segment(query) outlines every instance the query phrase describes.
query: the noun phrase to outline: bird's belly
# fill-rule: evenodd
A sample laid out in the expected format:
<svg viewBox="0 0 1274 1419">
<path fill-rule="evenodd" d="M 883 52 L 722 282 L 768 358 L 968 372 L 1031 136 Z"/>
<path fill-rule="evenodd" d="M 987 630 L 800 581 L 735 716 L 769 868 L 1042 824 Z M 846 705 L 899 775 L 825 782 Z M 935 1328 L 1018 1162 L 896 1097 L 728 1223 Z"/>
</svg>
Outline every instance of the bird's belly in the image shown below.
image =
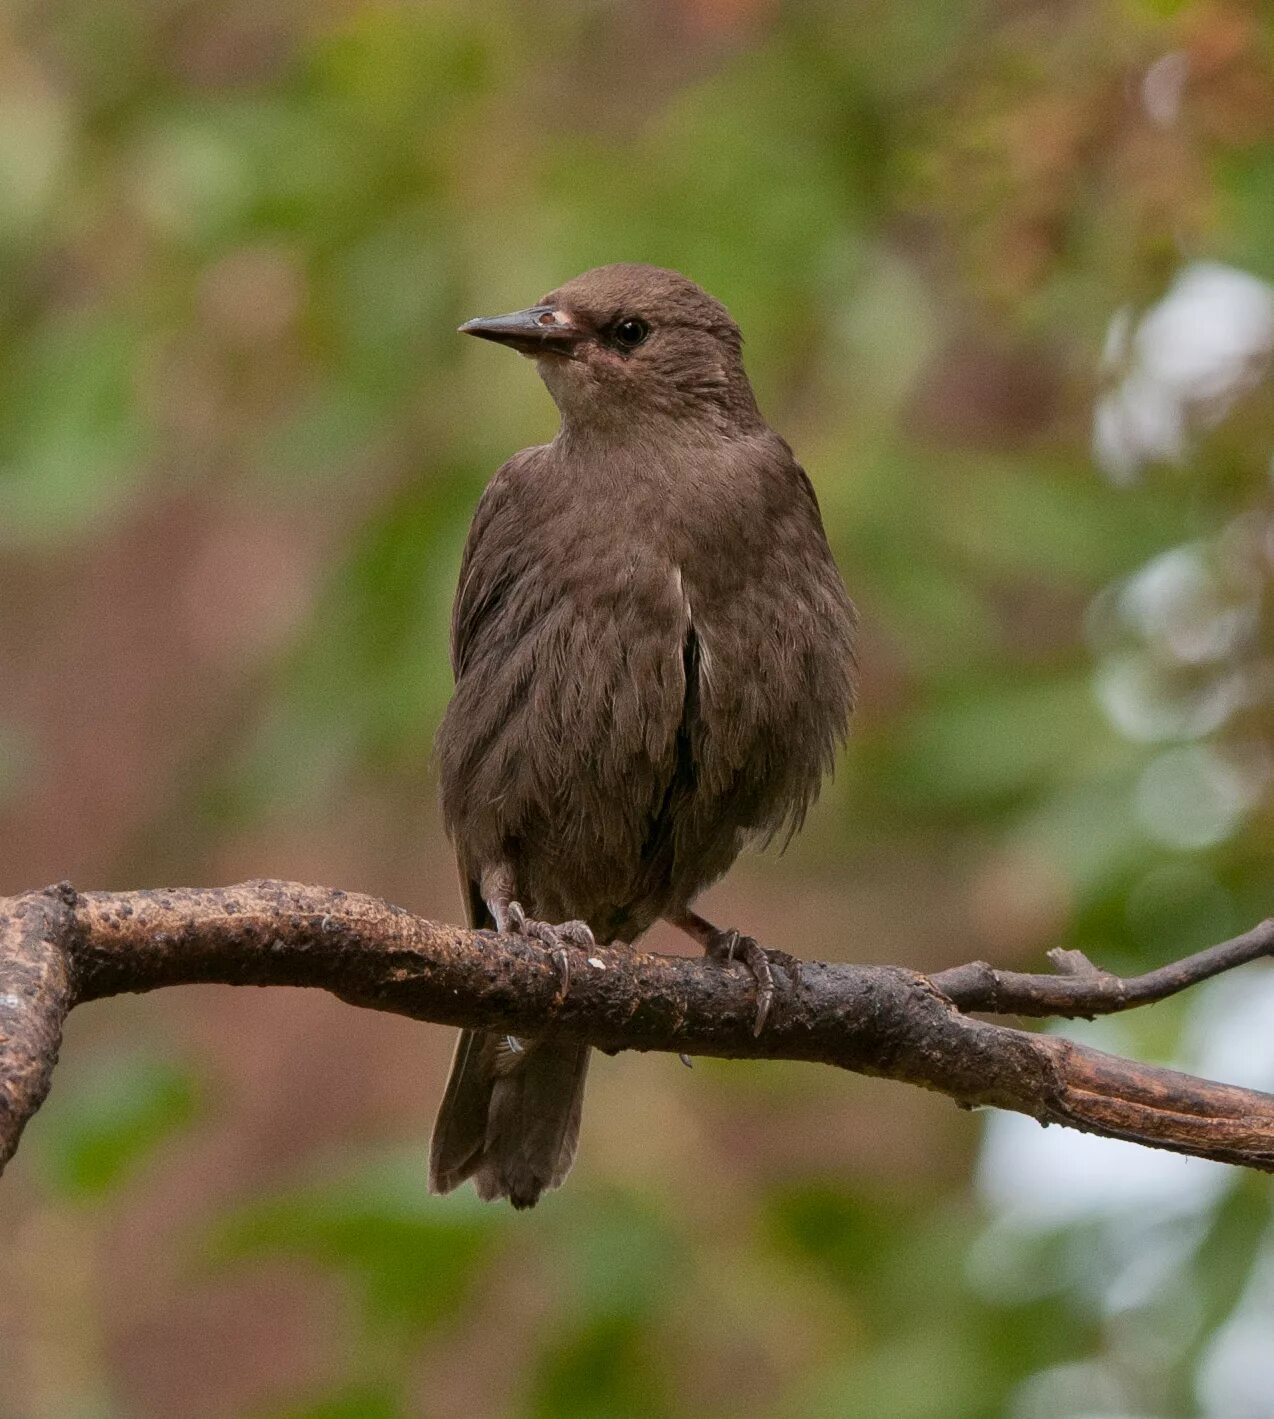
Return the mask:
<svg viewBox="0 0 1274 1419">
<path fill-rule="evenodd" d="M 626 674 L 614 679 L 610 695 L 596 698 L 596 718 L 577 722 L 560 746 L 555 792 L 537 807 L 535 829 L 518 838 L 514 868 L 541 915 L 553 919 L 581 918 L 589 922 L 599 940 L 633 940 L 661 916 L 681 908 L 728 869 L 748 836 L 764 823 L 784 785 L 786 770 L 779 747 L 789 726 L 759 722 L 731 744 L 729 769 L 723 773 L 715 754 L 711 701 L 703 692 L 698 638 L 688 625 L 655 657 L 647 640 L 625 649 Z M 753 663 L 750 672 L 764 674 L 764 667 Z"/>
<path fill-rule="evenodd" d="M 625 841 L 617 841 L 612 819 L 593 815 L 591 803 L 579 803 L 574 812 L 567 802 L 561 814 L 544 823 L 544 831 L 522 838 L 510 854 L 520 888 L 533 901 L 536 915 L 555 920 L 580 918 L 588 922 L 599 941 L 632 941 L 662 916 L 686 904 L 729 866 L 741 846 L 741 836 L 722 815 L 697 812 L 699 832 L 677 834 L 675 822 L 667 842 L 660 842 L 658 805 Z M 562 843 L 576 844 L 563 851 Z"/>
<path fill-rule="evenodd" d="M 750 618 L 737 606 L 730 634 L 714 646 L 711 617 L 700 628 L 674 565 L 640 561 L 618 569 L 611 582 L 597 576 L 563 589 L 533 626 L 492 638 L 493 654 L 479 649 L 459 682 L 440 735 L 444 806 L 462 859 L 477 869 L 494 860 L 511 864 L 523 906 L 541 919 L 588 921 L 599 940 L 632 940 L 661 915 L 684 906 L 727 869 L 748 836 L 764 829 L 786 809 L 792 751 L 801 752 L 802 730 L 779 699 L 752 691 L 774 679 L 781 668 L 766 661 L 768 638 L 749 635 Z"/>
</svg>

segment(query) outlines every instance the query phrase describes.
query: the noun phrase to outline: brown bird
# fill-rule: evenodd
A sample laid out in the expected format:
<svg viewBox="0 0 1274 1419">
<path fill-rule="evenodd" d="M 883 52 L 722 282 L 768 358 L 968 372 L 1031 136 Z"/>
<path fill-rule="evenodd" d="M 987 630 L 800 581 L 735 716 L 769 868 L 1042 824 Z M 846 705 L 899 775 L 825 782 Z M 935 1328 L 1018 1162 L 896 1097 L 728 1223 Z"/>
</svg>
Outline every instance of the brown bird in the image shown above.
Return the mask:
<svg viewBox="0 0 1274 1419">
<path fill-rule="evenodd" d="M 797 830 L 845 736 L 853 703 L 855 614 L 828 548 L 812 486 L 786 443 L 764 422 L 743 368 L 740 331 L 723 305 L 676 272 L 635 263 L 593 269 L 516 314 L 470 320 L 460 331 L 509 346 L 534 360 L 562 415 L 554 441 L 519 452 L 498 471 L 480 500 L 464 553 L 451 627 L 455 690 L 437 739 L 445 822 L 455 844 L 472 926 L 522 934 L 552 951 L 565 974 L 571 946 L 633 942 L 661 916 L 687 932 L 714 958 L 745 961 L 757 979 L 757 1032 L 763 1027 L 774 989 L 769 955 L 749 937 L 715 927 L 691 909 L 696 896 L 727 870 L 744 844 Z M 430 1187 L 444 1194 L 471 1176 L 481 1197 L 528 1207 L 564 1180 L 576 1151 L 589 1046 L 463 1031 L 431 1141 Z"/>
</svg>

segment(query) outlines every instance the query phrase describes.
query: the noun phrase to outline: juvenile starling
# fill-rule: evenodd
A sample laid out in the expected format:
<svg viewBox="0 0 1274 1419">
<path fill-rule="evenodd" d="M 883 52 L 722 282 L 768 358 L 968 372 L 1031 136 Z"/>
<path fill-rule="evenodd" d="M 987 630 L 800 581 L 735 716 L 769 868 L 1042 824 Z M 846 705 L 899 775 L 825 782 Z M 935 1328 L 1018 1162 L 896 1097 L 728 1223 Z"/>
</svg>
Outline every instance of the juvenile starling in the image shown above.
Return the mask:
<svg viewBox="0 0 1274 1419">
<path fill-rule="evenodd" d="M 812 486 L 786 443 L 764 422 L 742 365 L 740 332 L 725 308 L 686 277 L 648 265 L 618 264 L 587 271 L 523 312 L 468 321 L 460 329 L 533 358 L 561 413 L 554 441 L 519 452 L 498 471 L 480 500 L 464 553 L 451 627 L 455 690 L 437 739 L 444 817 L 456 848 L 471 926 L 521 934 L 542 944 L 565 968 L 570 946 L 633 942 L 661 916 L 687 932 L 714 958 L 743 960 L 756 977 L 758 1034 L 774 994 L 769 957 L 750 937 L 717 928 L 691 910 L 695 897 L 727 870 L 744 844 L 797 829 L 847 731 L 854 693 L 855 614 L 828 548 Z M 445 1193 L 472 1176 L 480 1197 L 527 1208 L 566 1177 L 576 1150 L 589 1046 L 463 1031 L 431 1141 L 430 1187 Z"/>
</svg>

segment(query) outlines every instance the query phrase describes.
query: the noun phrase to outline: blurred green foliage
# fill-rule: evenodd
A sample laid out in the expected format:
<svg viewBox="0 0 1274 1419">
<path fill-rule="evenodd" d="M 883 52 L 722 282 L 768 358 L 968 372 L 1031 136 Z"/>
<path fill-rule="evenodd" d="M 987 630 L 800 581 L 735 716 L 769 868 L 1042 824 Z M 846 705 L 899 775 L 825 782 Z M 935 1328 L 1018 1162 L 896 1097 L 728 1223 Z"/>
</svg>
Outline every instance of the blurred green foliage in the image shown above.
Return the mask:
<svg viewBox="0 0 1274 1419">
<path fill-rule="evenodd" d="M 59 601 L 27 606 L 34 573 L 112 549 L 128 565 L 156 540 L 146 517 L 181 506 L 205 533 L 213 572 L 197 584 L 182 580 L 203 543 L 177 543 L 141 602 L 186 608 L 156 631 L 206 717 L 132 657 L 136 704 L 88 726 L 88 762 L 140 775 L 120 745 L 191 713 L 182 748 L 141 755 L 176 766 L 92 819 L 88 862 L 138 879 L 362 827 L 352 802 L 407 836 L 419 831 L 431 734 L 449 692 L 447 613 L 460 547 L 482 483 L 513 449 L 551 435 L 553 415 L 528 369 L 451 335 L 463 318 L 524 303 L 586 266 L 619 258 L 676 265 L 723 297 L 746 332 L 749 367 L 770 418 L 791 439 L 816 484 L 839 562 L 863 611 L 865 688 L 855 741 L 829 802 L 783 870 L 826 896 L 829 941 L 930 963 L 948 949 L 1025 964 L 1048 945 L 1138 970 L 1224 936 L 1269 912 L 1274 897 L 1270 346 L 1274 346 L 1274 18 L 1237 0 L 1127 0 L 1111 5 L 677 0 L 667 5 L 17 3 L 0 38 L 0 548 L 15 568 L 3 635 L 31 697 L 0 700 L 0 809 L 29 793 L 77 806 L 48 837 L 47 876 L 63 875 L 73 819 L 95 810 L 81 773 L 59 800 L 48 774 L 74 759 L 57 726 L 84 720 L 81 672 L 138 608 L 90 581 L 61 680 L 38 681 Z M 325 1353 L 324 1379 L 291 1379 L 239 1408 L 211 1391 L 187 1395 L 189 1413 L 254 1419 L 399 1419 L 414 1414 L 503 1414 L 527 1419 L 1271 1419 L 1274 1404 L 1239 1398 L 1253 1352 L 1232 1347 L 1272 1323 L 1269 1188 L 989 1128 L 979 1172 L 946 1136 L 900 1145 L 892 1093 L 865 1140 L 835 1138 L 846 1119 L 842 1081 L 697 1071 L 697 1127 L 675 1180 L 638 1175 L 635 1135 L 620 1162 L 580 1172 L 529 1219 L 423 1194 L 424 1165 L 348 1141 L 342 1167 L 289 1180 L 267 1167 L 257 1194 L 205 1202 L 205 1214 L 164 1245 L 187 1267 L 189 1294 L 281 1267 L 335 1305 L 341 1340 Z M 97 1054 L 91 1076 L 67 1070 L 29 1133 L 35 1240 L 12 1253 L 64 1257 L 52 1239 L 66 1232 L 82 1262 L 62 1293 L 25 1273 L 2 1290 L 27 1299 L 0 1325 L 0 1408 L 48 1419 L 173 1412 L 171 1395 L 134 1400 L 157 1356 L 180 1367 L 143 1302 L 112 1305 L 106 1244 L 84 1228 L 160 1176 L 205 1116 L 207 1083 L 149 1046 Z M 1091 1036 L 1111 1048 L 1189 1064 L 1208 1058 L 1193 1000 L 1108 1026 Z M 943 893 L 914 906 L 899 864 L 925 863 Z M 790 1114 L 810 1152 L 775 1162 Z M 261 527 L 278 535 L 253 564 L 242 545 Z M 214 605 L 247 586 L 240 620 Z"/>
<path fill-rule="evenodd" d="M 356 1290 L 366 1325 L 373 1330 L 387 1326 L 413 1333 L 429 1329 L 463 1309 L 467 1290 L 489 1266 L 491 1249 L 506 1219 L 468 1198 L 459 1208 L 439 1209 L 420 1189 L 420 1159 L 412 1158 L 396 1166 L 382 1166 L 353 1177 L 324 1182 L 307 1189 L 247 1203 L 224 1216 L 209 1244 L 209 1259 L 225 1264 L 282 1253 L 342 1272 Z"/>
<path fill-rule="evenodd" d="M 128 1185 L 162 1145 L 194 1120 L 198 1106 L 198 1087 L 192 1072 L 169 1059 L 136 1054 L 113 1056 L 98 1054 L 90 1074 L 54 1096 L 42 1121 L 38 1147 L 41 1166 L 52 1188 L 72 1203 L 88 1203 L 106 1196 L 113 1189 Z"/>
</svg>

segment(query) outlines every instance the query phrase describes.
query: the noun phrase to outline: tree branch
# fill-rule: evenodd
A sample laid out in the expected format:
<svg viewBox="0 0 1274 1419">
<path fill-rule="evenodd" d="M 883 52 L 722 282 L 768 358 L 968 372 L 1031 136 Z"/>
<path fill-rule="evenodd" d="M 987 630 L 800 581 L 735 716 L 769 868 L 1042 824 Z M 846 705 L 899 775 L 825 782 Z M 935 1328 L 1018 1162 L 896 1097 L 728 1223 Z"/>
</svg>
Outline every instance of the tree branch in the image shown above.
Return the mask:
<svg viewBox="0 0 1274 1419">
<path fill-rule="evenodd" d="M 26 1121 L 46 1097 L 59 1050 L 63 1021 L 73 1001 L 70 954 L 75 936 L 75 894 L 68 888 L 60 886 L 15 899 L 0 899 L 0 1172 L 13 1154 Z"/>
<path fill-rule="evenodd" d="M 46 1095 L 64 1017 L 74 1005 L 115 994 L 193 983 L 319 986 L 352 1004 L 442 1024 L 487 1028 L 517 1035 L 572 1037 L 608 1050 L 657 1050 L 735 1058 L 780 1058 L 819 1062 L 941 1091 L 966 1107 L 993 1105 L 1083 1130 L 1274 1172 L 1274 1097 L 1118 1058 L 1071 1042 L 971 1018 L 963 1010 L 1069 1015 L 1102 1013 L 1157 999 L 1271 950 L 1274 926 L 1267 922 L 1246 936 L 1145 976 L 1122 981 L 1065 952 L 1059 977 L 998 972 L 980 962 L 928 977 L 899 967 L 804 963 L 797 980 L 779 968 L 774 1006 L 762 1038 L 753 1038 L 754 984 L 744 969 L 620 948 L 574 951 L 568 990 L 544 950 L 520 938 L 435 924 L 368 896 L 283 882 L 258 881 L 227 888 L 77 894 L 65 885 L 0 901 L 0 1167 L 12 1155 L 25 1124 Z"/>
<path fill-rule="evenodd" d="M 1157 1002 L 1193 985 L 1260 958 L 1274 955 L 1274 917 L 1237 937 L 1140 976 L 1123 978 L 1097 968 L 1080 952 L 1055 949 L 1048 953 L 1060 974 L 1031 974 L 998 970 L 983 962 L 974 962 L 935 974 L 931 982 L 961 1009 L 1042 1017 L 1090 1018 Z"/>
</svg>

